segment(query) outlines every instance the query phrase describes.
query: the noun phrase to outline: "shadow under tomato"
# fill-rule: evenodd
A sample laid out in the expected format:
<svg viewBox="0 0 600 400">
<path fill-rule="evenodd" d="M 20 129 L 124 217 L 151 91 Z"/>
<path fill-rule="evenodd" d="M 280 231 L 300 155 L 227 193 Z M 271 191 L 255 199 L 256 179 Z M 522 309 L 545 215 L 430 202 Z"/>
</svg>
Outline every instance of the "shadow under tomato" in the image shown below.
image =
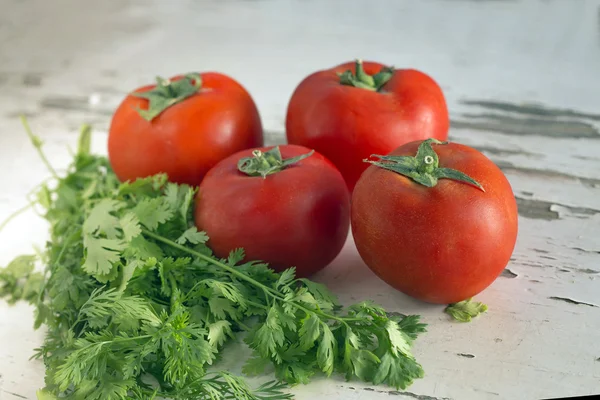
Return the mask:
<svg viewBox="0 0 600 400">
<path fill-rule="evenodd" d="M 336 294 L 342 304 L 349 305 L 363 301 L 371 300 L 392 312 L 398 311 L 404 314 L 422 313 L 427 310 L 431 310 L 442 307 L 439 305 L 426 303 L 408 296 L 398 291 L 383 281 L 370 270 L 363 261 L 357 251 L 351 233 L 348 238 L 341 252 L 331 264 L 323 270 L 313 275 L 310 279 L 325 284 L 332 292 Z"/>
</svg>

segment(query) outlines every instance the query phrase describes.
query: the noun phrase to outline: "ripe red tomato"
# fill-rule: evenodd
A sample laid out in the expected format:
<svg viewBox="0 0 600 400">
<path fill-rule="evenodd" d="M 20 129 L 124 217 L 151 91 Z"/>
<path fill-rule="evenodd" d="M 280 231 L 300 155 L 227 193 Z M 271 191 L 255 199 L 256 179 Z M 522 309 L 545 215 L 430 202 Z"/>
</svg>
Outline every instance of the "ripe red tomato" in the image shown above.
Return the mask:
<svg viewBox="0 0 600 400">
<path fill-rule="evenodd" d="M 446 140 L 449 126 L 448 110 L 442 90 L 430 76 L 413 69 L 391 69 L 373 62 L 343 64 L 331 69 L 316 72 L 304 79 L 295 90 L 288 105 L 286 124 L 288 142 L 313 148 L 331 160 L 344 176 L 350 191 L 367 166 L 361 161 L 373 154 L 387 154 L 401 145 L 411 141 L 430 138 Z"/>
<path fill-rule="evenodd" d="M 401 292 L 421 300 L 434 303 L 453 303 L 472 297 L 490 285 L 507 265 L 514 249 L 518 229 L 517 206 L 510 184 L 499 168 L 483 154 L 472 148 L 454 143 L 432 145 L 428 140 L 412 142 L 400 147 L 387 156 L 382 157 L 366 170 L 356 185 L 352 198 L 351 225 L 357 249 L 368 267 L 383 280 Z"/>
<path fill-rule="evenodd" d="M 114 114 L 110 127 L 108 141 L 108 153 L 111 165 L 118 178 L 124 181 L 166 172 L 172 182 L 198 185 L 208 170 L 225 157 L 243 149 L 262 146 L 263 142 L 262 126 L 255 103 L 248 93 L 238 82 L 223 74 L 210 72 L 173 77 L 169 80 L 159 80 L 158 84 L 139 88 L 125 98 Z"/>
<path fill-rule="evenodd" d="M 306 277 L 327 266 L 341 251 L 349 232 L 350 197 L 341 174 L 330 161 L 316 152 L 303 159 L 311 150 L 300 146 L 280 145 L 280 157 L 277 148 L 263 148 L 239 152 L 223 160 L 210 170 L 200 185 L 195 205 L 195 222 L 198 229 L 206 232 L 209 237 L 208 245 L 218 257 L 226 257 L 232 249 L 243 247 L 248 260 L 262 260 L 268 262 L 272 268 L 279 271 L 295 265 L 298 276 Z M 261 171 L 268 171 L 264 178 L 260 175 Z"/>
</svg>

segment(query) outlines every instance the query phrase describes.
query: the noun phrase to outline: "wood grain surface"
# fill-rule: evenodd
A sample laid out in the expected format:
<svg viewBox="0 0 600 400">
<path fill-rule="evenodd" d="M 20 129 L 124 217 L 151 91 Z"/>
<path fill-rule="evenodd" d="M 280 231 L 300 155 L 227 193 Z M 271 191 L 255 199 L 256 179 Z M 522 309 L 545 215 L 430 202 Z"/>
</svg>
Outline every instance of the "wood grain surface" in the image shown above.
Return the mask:
<svg viewBox="0 0 600 400">
<path fill-rule="evenodd" d="M 25 204 L 26 193 L 47 175 L 19 124 L 18 115 L 25 113 L 35 131 L 43 138 L 51 162 L 58 168 L 66 166 L 81 123 L 91 123 L 95 130 L 93 149 L 106 153 L 106 132 L 112 111 L 127 91 L 153 80 L 155 75 L 168 75 L 195 70 L 218 70 L 234 76 L 248 88 L 259 106 L 269 143 L 282 143 L 286 105 L 295 86 L 308 73 L 356 58 L 421 69 L 434 77 L 444 89 L 452 115 L 451 139 L 480 149 L 502 168 L 512 185 L 519 204 L 520 232 L 514 255 L 505 272 L 477 299 L 488 304 L 489 312 L 468 325 L 451 322 L 440 306 L 427 305 L 401 295 L 376 278 L 361 262 L 350 239 L 341 255 L 318 277 L 346 302 L 370 298 L 395 311 L 421 314 L 430 328 L 417 342 L 414 350 L 427 375 L 404 392 L 335 379 L 316 379 L 314 383 L 292 389 L 298 399 L 532 399 L 600 393 L 600 121 L 600 1 L 577 0 L 482 1 L 442 0 L 364 2 L 357 0 L 154 1 L 0 0 L 0 221 Z M 28 360 L 43 338 L 43 331 L 33 331 L 32 309 L 22 303 L 11 307 L 0 301 L 0 400 L 35 399 L 35 391 L 43 385 L 43 363 Z M 47 226 L 32 211 L 11 222 L 0 234 L 0 265 L 44 242 Z M 244 347 L 240 343 L 229 350 L 222 366 L 239 372 Z"/>
</svg>

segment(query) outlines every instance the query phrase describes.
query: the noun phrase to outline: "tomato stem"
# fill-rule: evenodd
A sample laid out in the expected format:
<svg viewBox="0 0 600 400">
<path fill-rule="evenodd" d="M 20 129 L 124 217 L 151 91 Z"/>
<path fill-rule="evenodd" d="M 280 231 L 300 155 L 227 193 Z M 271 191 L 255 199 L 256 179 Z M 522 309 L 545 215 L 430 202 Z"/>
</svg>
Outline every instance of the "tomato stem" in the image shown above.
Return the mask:
<svg viewBox="0 0 600 400">
<path fill-rule="evenodd" d="M 134 96 L 149 100 L 147 109 L 138 108 L 137 111 L 142 118 L 150 122 L 168 108 L 183 101 L 189 97 L 197 93 L 200 89 L 202 85 L 202 80 L 200 74 L 196 73 L 192 73 L 185 75 L 182 79 L 174 80 L 167 79 L 160 77 L 156 77 L 156 86 L 152 89 L 147 91 L 130 93 Z"/>
<path fill-rule="evenodd" d="M 394 73 L 394 67 L 384 67 L 376 74 L 371 76 L 365 72 L 362 59 L 357 59 L 355 62 L 355 72 L 348 70 L 338 75 L 340 76 L 340 84 L 360 88 L 372 91 L 380 91 L 385 84 L 391 79 Z"/>
<path fill-rule="evenodd" d="M 239 171 L 249 176 L 262 176 L 264 180 L 268 174 L 269 175 L 279 172 L 293 164 L 312 155 L 315 152 L 312 150 L 308 153 L 298 156 L 286 159 L 283 159 L 278 145 L 277 146 L 263 153 L 261 150 L 255 149 L 252 153 L 252 157 L 248 157 L 240 159 L 237 165 Z"/>
<path fill-rule="evenodd" d="M 439 179 L 449 179 L 470 184 L 485 192 L 481 184 L 469 176 L 462 172 L 454 169 L 439 167 L 439 158 L 436 152 L 432 149 L 432 144 L 441 145 L 447 144 L 447 142 L 441 142 L 432 138 L 422 141 L 418 148 L 417 153 L 414 157 L 408 156 L 375 155 L 371 155 L 379 160 L 370 160 L 368 159 L 362 160 L 378 167 L 386 169 L 407 177 L 418 183 L 427 187 L 433 187 L 437 185 Z"/>
</svg>

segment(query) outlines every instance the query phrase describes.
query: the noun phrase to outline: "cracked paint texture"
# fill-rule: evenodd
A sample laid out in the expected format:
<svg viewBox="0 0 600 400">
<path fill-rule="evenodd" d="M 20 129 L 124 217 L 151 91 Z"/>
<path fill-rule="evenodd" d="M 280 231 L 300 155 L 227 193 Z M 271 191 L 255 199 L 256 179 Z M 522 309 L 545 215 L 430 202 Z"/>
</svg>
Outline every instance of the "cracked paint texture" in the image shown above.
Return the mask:
<svg viewBox="0 0 600 400">
<path fill-rule="evenodd" d="M 286 105 L 296 85 L 309 73 L 360 57 L 423 70 L 436 79 L 443 88 L 451 114 L 450 139 L 477 148 L 503 169 L 513 188 L 519 204 L 519 238 L 510 264 L 492 286 L 475 298 L 489 305 L 488 312 L 468 324 L 452 323 L 443 312 L 443 306 L 426 305 L 398 293 L 375 277 L 360 260 L 350 237 L 340 257 L 316 277 L 337 293 L 343 303 L 372 298 L 392 313 L 421 314 L 429 329 L 415 344 L 414 353 L 427 374 L 404 391 L 343 381 L 341 377 L 322 379 L 292 389 L 298 400 L 410 399 L 433 400 L 526 399 L 575 396 L 600 392 L 600 187 L 600 81 L 597 77 L 600 54 L 598 3 L 591 1 L 449 1 L 407 2 L 385 0 L 368 7 L 358 0 L 307 2 L 298 0 L 262 1 L 149 1 L 89 2 L 83 8 L 77 0 L 0 0 L 0 61 L 0 169 L 2 178 L 0 221 L 24 204 L 26 193 L 47 175 L 19 125 L 18 116 L 25 113 L 34 131 L 43 138 L 51 163 L 60 170 L 70 162 L 68 146 L 74 146 L 80 124 L 89 122 L 94 128 L 92 150 L 106 154 L 106 136 L 111 114 L 127 91 L 153 81 L 156 75 L 169 76 L 196 70 L 219 70 L 241 81 L 254 98 L 261 113 L 267 144 L 283 143 Z M 43 364 L 28 360 L 43 338 L 43 331 L 33 331 L 33 309 L 21 303 L 11 307 L 0 301 L 0 400 L 35 399 L 35 391 L 43 385 Z M 0 265 L 44 242 L 47 226 L 32 213 L 24 215 L 0 232 Z M 239 373 L 242 347 L 224 354 L 224 366 Z"/>
</svg>

